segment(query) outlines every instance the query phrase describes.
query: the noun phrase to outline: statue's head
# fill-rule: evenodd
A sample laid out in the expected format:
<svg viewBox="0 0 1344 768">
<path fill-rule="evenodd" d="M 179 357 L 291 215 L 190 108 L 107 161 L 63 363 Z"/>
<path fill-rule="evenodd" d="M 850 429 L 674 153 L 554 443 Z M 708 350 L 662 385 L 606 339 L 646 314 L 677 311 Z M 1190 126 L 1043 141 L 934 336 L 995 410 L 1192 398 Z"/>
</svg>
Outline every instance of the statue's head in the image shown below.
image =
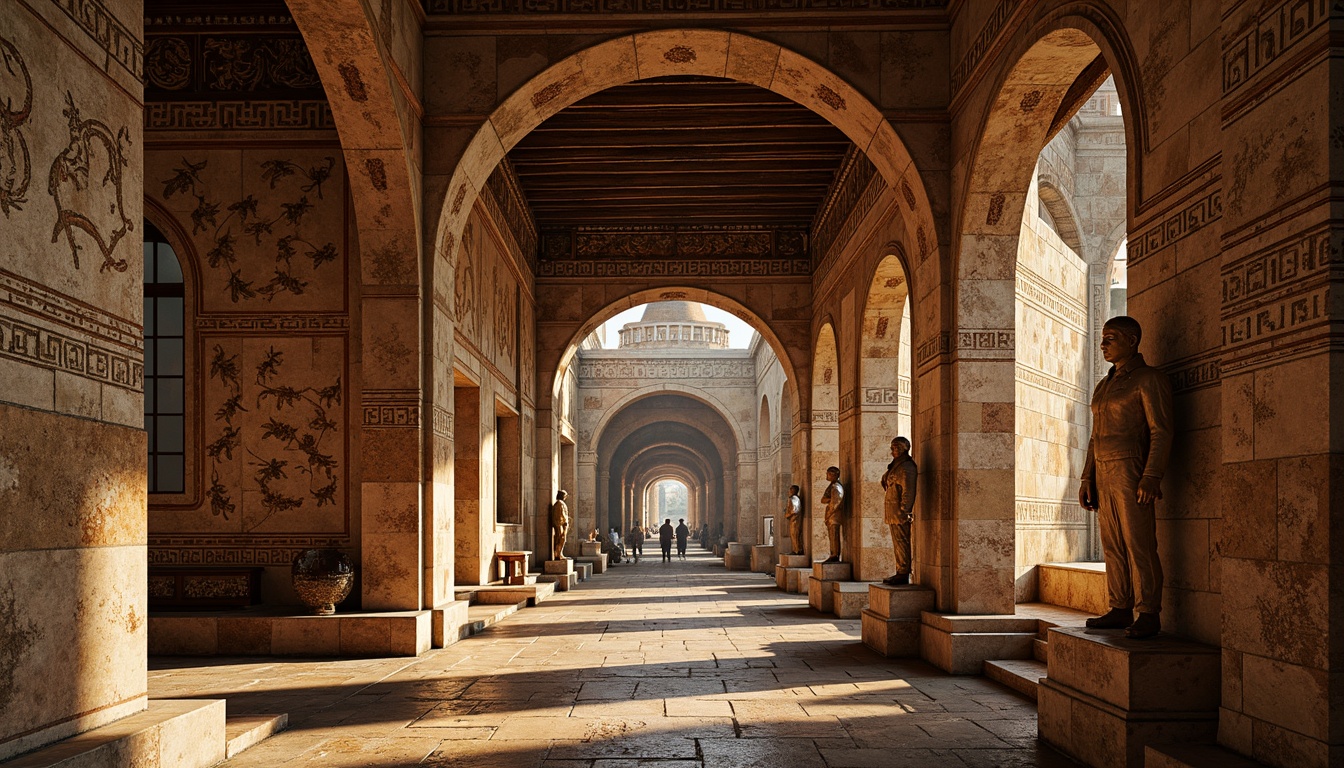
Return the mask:
<svg viewBox="0 0 1344 768">
<path fill-rule="evenodd" d="M 837 481 L 840 475 L 840 469 L 835 466 L 827 467 L 827 479 L 832 482 Z"/>
<path fill-rule="evenodd" d="M 790 485 L 789 492 L 790 496 L 795 496 L 799 495 L 800 491 L 800 487 L 797 485 Z"/>
<path fill-rule="evenodd" d="M 890 444 L 893 457 L 899 458 L 909 454 L 911 448 L 911 444 L 909 440 L 903 436 L 898 436 L 893 438 Z"/>
<path fill-rule="evenodd" d="M 563 490 L 558 490 L 556 496 L 557 500 L 563 500 L 567 498 L 567 491 Z"/>
<path fill-rule="evenodd" d="M 1100 347 L 1105 360 L 1113 364 L 1121 364 L 1133 356 L 1137 351 L 1142 338 L 1142 329 L 1137 320 L 1128 316 L 1118 316 L 1107 320 L 1103 327 Z"/>
</svg>

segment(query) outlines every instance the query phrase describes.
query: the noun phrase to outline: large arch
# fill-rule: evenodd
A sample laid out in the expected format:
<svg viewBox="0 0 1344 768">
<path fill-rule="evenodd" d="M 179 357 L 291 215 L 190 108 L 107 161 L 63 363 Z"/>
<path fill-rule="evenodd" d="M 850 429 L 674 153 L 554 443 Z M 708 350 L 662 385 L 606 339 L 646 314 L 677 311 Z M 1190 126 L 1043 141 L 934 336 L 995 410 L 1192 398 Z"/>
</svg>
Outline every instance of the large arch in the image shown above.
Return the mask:
<svg viewBox="0 0 1344 768">
<path fill-rule="evenodd" d="M 780 45 L 742 33 L 708 29 L 662 29 L 609 39 L 572 55 L 535 76 L 498 105 L 471 138 L 451 178 L 435 230 L 434 247 L 444 258 L 453 259 L 471 204 L 493 169 L 519 140 L 551 116 L 587 96 L 610 87 L 658 76 L 693 75 L 724 78 L 761 87 L 793 100 L 831 122 L 865 152 L 891 188 L 901 189 L 912 215 L 906 222 L 907 243 L 923 242 L 931 250 L 936 248 L 931 234 L 936 232 L 928 195 L 908 149 L 877 106 L 826 67 Z"/>
<path fill-rule="evenodd" d="M 660 382 L 635 389 L 627 393 L 602 412 L 592 433 L 591 439 L 584 445 L 584 449 L 596 450 L 602 439 L 603 434 L 614 418 L 628 406 L 651 397 L 670 394 L 679 394 L 702 403 L 719 414 L 729 428 L 737 445 L 747 445 L 746 435 L 741 431 L 741 425 L 732 417 L 730 409 L 712 393 L 702 388 L 674 382 Z"/>
<path fill-rule="evenodd" d="M 950 583 L 939 584 L 941 607 L 964 613 L 1013 613 L 1015 600 L 1015 443 L 1016 267 L 1021 221 L 1038 156 L 1051 136 L 1069 119 L 1107 72 L 1113 72 L 1126 115 L 1139 114 L 1131 92 L 1129 57 L 1116 53 L 1127 49 L 1110 17 L 1087 4 L 1056 10 L 1023 37 L 1000 78 L 992 84 L 982 121 L 977 123 L 966 179 L 956 218 L 953 276 L 952 413 L 954 440 L 952 514 L 944 552 Z M 1130 117 L 1126 117 L 1126 137 L 1131 149 L 1141 147 Z M 1131 209 L 1137 182 L 1130 184 Z M 1130 152 L 1131 168 L 1139 151 Z"/>
</svg>

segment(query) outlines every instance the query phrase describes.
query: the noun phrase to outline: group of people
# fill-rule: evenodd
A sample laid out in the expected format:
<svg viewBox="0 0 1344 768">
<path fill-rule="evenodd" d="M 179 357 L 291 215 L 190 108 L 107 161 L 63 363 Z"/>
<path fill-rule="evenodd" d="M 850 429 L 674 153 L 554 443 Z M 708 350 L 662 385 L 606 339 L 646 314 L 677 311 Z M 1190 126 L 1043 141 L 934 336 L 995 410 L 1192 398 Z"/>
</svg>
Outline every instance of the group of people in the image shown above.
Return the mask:
<svg viewBox="0 0 1344 768">
<path fill-rule="evenodd" d="M 656 531 L 652 527 L 634 526 L 627 529 L 627 536 L 623 540 L 618 530 L 613 526 L 608 533 L 608 540 L 614 550 L 625 553 L 628 544 L 629 554 L 637 564 L 642 553 L 643 544 L 646 539 L 652 539 L 656 533 L 662 552 L 662 562 L 671 562 L 671 548 L 675 539 L 678 558 L 685 560 L 686 551 L 691 532 L 684 519 L 680 517 L 675 528 L 671 525 L 671 519 L 667 518 Z"/>
</svg>

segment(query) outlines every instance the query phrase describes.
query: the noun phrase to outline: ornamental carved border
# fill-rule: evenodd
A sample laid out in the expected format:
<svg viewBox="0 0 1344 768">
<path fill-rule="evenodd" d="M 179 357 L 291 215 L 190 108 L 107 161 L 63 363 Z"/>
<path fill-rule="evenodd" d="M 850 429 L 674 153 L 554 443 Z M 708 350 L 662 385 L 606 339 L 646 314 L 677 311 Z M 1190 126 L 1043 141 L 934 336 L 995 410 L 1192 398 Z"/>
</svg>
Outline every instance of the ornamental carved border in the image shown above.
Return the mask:
<svg viewBox="0 0 1344 768">
<path fill-rule="evenodd" d="M 1224 97 L 1237 90 L 1274 62 L 1282 57 L 1319 27 L 1329 21 L 1331 3 L 1327 0 L 1285 0 L 1274 7 L 1263 12 L 1237 35 L 1230 36 L 1225 40 L 1222 58 L 1222 90 Z"/>
<path fill-rule="evenodd" d="M 1012 14 L 1018 8 L 1019 0 L 1000 0 L 985 22 L 972 44 L 953 71 L 950 79 L 951 93 L 955 96 L 984 59 Z"/>
<path fill-rule="evenodd" d="M 145 50 L 142 41 L 98 0 L 51 0 L 76 24 L 114 61 L 124 69 L 138 82 L 144 83 L 144 62 Z"/>
<path fill-rule="evenodd" d="M 1211 181 L 1216 186 L 1202 196 L 1188 203 L 1184 207 L 1168 213 L 1162 220 L 1148 227 L 1130 239 L 1128 247 L 1128 259 L 1130 268 L 1147 257 L 1184 239 L 1221 219 L 1223 210 L 1221 179 L 1216 178 Z"/>
<path fill-rule="evenodd" d="M 711 259 L 724 260 L 805 259 L 808 252 L 808 233 L 803 229 L 734 225 L 673 225 L 669 226 L 592 226 L 550 230 L 541 234 L 541 257 L 542 261 L 623 260 L 674 260 L 691 261 Z"/>
<path fill-rule="evenodd" d="M 755 379 L 755 364 L 750 361 L 693 360 L 679 361 L 649 361 L 606 360 L 602 361 L 581 361 L 578 366 L 577 375 L 579 379 L 606 381 L 610 380 L 671 379 L 713 379 L 718 380 Z"/>
<path fill-rule="evenodd" d="M 151 102 L 146 104 L 144 126 L 145 130 L 323 130 L 334 130 L 336 126 L 329 105 L 324 101 L 289 100 L 285 101 L 191 101 Z"/>
<path fill-rule="evenodd" d="M 734 12 L 745 13 L 774 12 L 823 12 L 917 10 L 943 10 L 948 0 L 689 0 L 556 0 L 422 0 L 425 13 L 433 15 L 514 15 L 601 14 L 624 15 L 655 13 L 660 14 L 692 14 Z"/>
<path fill-rule="evenodd" d="M 702 278 L 725 277 L 811 277 L 811 262 L 806 259 L 758 259 L 752 260 L 708 259 L 704 260 L 658 261 L 601 260 L 567 261 L 541 261 L 538 266 L 537 278 Z"/>
</svg>

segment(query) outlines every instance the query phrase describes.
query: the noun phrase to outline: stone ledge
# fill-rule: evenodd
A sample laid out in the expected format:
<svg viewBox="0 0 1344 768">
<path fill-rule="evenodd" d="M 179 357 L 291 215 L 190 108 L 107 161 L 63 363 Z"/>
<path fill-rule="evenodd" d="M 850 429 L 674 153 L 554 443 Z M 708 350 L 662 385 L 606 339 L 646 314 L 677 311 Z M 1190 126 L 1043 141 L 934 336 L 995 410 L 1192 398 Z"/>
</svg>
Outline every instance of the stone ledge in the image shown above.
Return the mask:
<svg viewBox="0 0 1344 768">
<path fill-rule="evenodd" d="M 469 602 L 465 600 L 452 600 L 435 607 L 432 611 L 431 641 L 434 648 L 445 648 L 463 638 L 462 627 L 467 622 Z"/>
<path fill-rule="evenodd" d="M 855 582 L 837 581 L 832 583 L 832 612 L 839 618 L 859 618 L 863 612 L 869 608 L 868 602 L 870 582 Z"/>
<path fill-rule="evenodd" d="M 924 624 L 944 632 L 973 633 L 979 632 L 998 633 L 1009 632 L 1013 633 L 1028 632 L 1035 634 L 1038 630 L 1038 619 L 1033 617 L 1021 617 L 1010 615 L 964 615 L 939 613 L 925 610 L 920 616 Z"/>
<path fill-rule="evenodd" d="M 147 709 L 119 720 L 72 737 L 3 763 L 4 768 L 121 768 L 141 765 L 180 768 L 207 768 L 226 759 L 225 700 L 150 700 Z"/>
<path fill-rule="evenodd" d="M 1047 676 L 1046 664 L 1034 659 L 1018 660 L 1008 660 L 988 660 L 984 662 L 984 672 L 985 676 L 1020 693 L 1033 701 L 1037 701 L 1039 682 Z"/>
<path fill-rule="evenodd" d="M 553 596 L 556 590 L 555 584 L 546 582 L 535 582 L 530 584 L 516 585 L 501 585 L 497 584 L 465 587 L 460 587 L 455 590 L 455 597 L 459 600 L 467 600 L 473 604 L 510 604 L 525 599 L 528 605 L 535 605 Z"/>
<path fill-rule="evenodd" d="M 151 614 L 148 622 L 149 654 L 168 656 L 256 655 L 347 656 L 417 656 L 430 649 L 433 616 L 430 610 L 390 612 L 340 613 L 327 616 L 291 615 L 278 610 L 221 614 Z"/>
<path fill-rule="evenodd" d="M 921 613 L 920 655 L 931 664 L 951 674 L 970 675 L 982 673 L 985 660 L 1031 659 L 1036 638 L 1035 620 L 1028 620 L 1030 631 L 1023 631 L 1023 620 L 1012 616 L 959 616 L 925 612 Z"/>
<path fill-rule="evenodd" d="M 226 759 L 230 759 L 254 745 L 288 728 L 288 714 L 273 715 L 259 714 L 257 715 L 239 715 L 226 717 L 225 726 L 226 747 L 225 752 Z"/>
<path fill-rule="evenodd" d="M 808 580 L 811 576 L 812 570 L 810 567 L 802 567 L 798 568 L 786 568 L 786 578 L 785 591 L 789 593 L 800 594 L 806 593 L 808 588 Z"/>
<path fill-rule="evenodd" d="M 891 586 L 879 583 L 869 584 L 868 597 L 869 607 L 878 615 L 885 619 L 920 619 L 923 612 L 933 610 L 936 603 L 936 594 L 933 589 L 920 585 Z"/>
<path fill-rule="evenodd" d="M 1213 765 L 1219 768 L 1264 768 L 1263 764 L 1219 746 L 1210 744 L 1165 744 L 1146 746 L 1144 757 L 1144 768 L 1206 768 Z"/>
<path fill-rule="evenodd" d="M 1087 612 L 1091 615 L 1100 615 L 1109 610 L 1104 563 L 1045 563 L 1038 566 L 1038 600 L 1041 602 Z"/>
</svg>

